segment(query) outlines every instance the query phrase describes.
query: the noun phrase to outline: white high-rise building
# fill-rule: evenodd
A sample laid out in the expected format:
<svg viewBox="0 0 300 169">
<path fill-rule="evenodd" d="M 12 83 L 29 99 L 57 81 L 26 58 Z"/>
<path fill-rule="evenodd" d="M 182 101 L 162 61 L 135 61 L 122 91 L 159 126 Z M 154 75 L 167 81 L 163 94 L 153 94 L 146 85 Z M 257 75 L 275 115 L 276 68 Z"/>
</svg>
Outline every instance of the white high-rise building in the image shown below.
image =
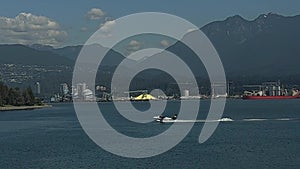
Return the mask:
<svg viewBox="0 0 300 169">
<path fill-rule="evenodd" d="M 63 83 L 62 85 L 61 83 L 61 94 L 63 95 L 67 95 L 69 93 L 69 89 L 67 83 Z"/>
<path fill-rule="evenodd" d="M 41 92 L 40 88 L 40 84 L 41 83 L 37 82 L 35 84 L 35 89 L 36 89 L 35 93 L 38 94 L 42 93 Z"/>
</svg>

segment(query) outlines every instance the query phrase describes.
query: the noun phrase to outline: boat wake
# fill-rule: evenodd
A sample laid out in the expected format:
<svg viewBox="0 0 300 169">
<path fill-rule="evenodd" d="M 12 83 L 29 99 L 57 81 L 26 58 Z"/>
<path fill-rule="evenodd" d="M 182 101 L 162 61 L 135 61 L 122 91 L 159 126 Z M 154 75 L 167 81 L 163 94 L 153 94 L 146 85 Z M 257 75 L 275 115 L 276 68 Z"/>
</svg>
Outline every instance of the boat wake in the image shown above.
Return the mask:
<svg viewBox="0 0 300 169">
<path fill-rule="evenodd" d="M 274 119 L 262 118 L 254 118 L 252 119 L 244 119 L 240 121 L 244 121 L 248 122 L 263 121 L 295 121 L 300 119 L 292 118 L 278 118 Z"/>
<path fill-rule="evenodd" d="M 198 123 L 215 122 L 249 122 L 272 121 L 293 121 L 300 120 L 300 119 L 294 118 L 276 118 L 272 119 L 264 118 L 247 118 L 239 120 L 234 120 L 228 117 L 223 117 L 223 118 L 215 120 L 184 120 L 168 118 L 162 119 L 155 119 L 156 122 L 165 123 Z"/>
<path fill-rule="evenodd" d="M 215 120 L 185 120 L 175 119 L 175 120 L 170 118 L 160 119 L 156 119 L 157 122 L 166 123 L 198 123 L 213 122 L 230 122 L 235 121 L 230 118 L 224 117 L 226 118 L 223 118 Z"/>
</svg>

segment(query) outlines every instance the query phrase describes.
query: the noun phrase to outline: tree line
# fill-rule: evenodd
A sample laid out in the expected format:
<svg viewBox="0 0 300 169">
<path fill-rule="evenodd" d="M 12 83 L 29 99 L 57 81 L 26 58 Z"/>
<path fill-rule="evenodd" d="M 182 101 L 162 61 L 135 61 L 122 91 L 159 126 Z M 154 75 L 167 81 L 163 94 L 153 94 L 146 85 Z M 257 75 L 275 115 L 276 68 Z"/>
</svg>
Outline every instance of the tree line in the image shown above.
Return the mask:
<svg viewBox="0 0 300 169">
<path fill-rule="evenodd" d="M 25 89 L 15 88 L 10 87 L 0 82 L 0 106 L 10 105 L 15 106 L 32 106 L 37 103 L 33 93 L 31 88 L 29 87 Z"/>
</svg>

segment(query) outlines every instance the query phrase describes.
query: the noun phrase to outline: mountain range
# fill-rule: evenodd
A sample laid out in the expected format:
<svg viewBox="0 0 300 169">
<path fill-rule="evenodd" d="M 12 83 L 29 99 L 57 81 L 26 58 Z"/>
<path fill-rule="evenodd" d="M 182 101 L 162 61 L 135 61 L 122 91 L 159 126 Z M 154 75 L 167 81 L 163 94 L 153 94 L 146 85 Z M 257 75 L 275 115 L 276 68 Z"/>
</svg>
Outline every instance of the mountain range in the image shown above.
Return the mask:
<svg viewBox="0 0 300 169">
<path fill-rule="evenodd" d="M 53 53 L 49 51 L 42 51 L 34 49 L 23 45 L 17 44 L 15 45 L 0 45 L 0 64 L 14 64 L 35 65 L 68 65 L 68 66 L 72 64 L 71 60 L 58 54 Z"/>
<path fill-rule="evenodd" d="M 248 21 L 237 15 L 232 17 L 230 17 L 223 21 L 213 22 L 201 28 L 201 29 L 210 39 L 217 50 L 228 74 L 232 74 L 241 75 L 245 74 L 260 75 L 282 75 L 299 74 L 298 70 L 300 59 L 300 50 L 299 46 L 300 42 L 300 16 L 285 17 L 277 14 L 270 13 L 261 15 L 252 21 Z"/>
<path fill-rule="evenodd" d="M 200 28 L 210 40 L 218 52 L 225 69 L 226 75 L 230 77 L 251 77 L 255 78 L 272 77 L 279 77 L 294 76 L 298 77 L 300 74 L 298 68 L 300 64 L 300 15 L 294 16 L 283 16 L 272 13 L 259 15 L 255 20 L 247 20 L 238 15 L 233 16 L 221 21 L 212 22 Z M 17 44 L 18 45 L 0 45 L 0 64 L 9 63 L 21 64 L 54 65 L 74 65 L 77 57 L 83 45 L 73 46 L 68 46 L 61 48 L 55 48 L 38 44 L 26 46 Z M 178 42 L 166 49 L 171 51 L 183 58 L 187 55 L 194 55 L 186 46 Z M 105 60 L 105 65 L 115 67 L 125 57 L 121 54 L 111 50 Z M 190 63 L 195 67 L 200 65 Z"/>
</svg>

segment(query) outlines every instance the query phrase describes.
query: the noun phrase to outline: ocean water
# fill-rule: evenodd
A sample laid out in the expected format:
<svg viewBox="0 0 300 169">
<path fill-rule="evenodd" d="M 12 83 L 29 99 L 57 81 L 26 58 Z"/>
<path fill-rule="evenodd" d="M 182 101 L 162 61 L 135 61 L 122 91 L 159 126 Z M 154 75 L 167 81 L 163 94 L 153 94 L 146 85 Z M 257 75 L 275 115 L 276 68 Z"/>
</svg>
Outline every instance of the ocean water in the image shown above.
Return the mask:
<svg viewBox="0 0 300 169">
<path fill-rule="evenodd" d="M 136 159 L 120 157 L 110 153 L 97 146 L 84 132 L 79 123 L 71 103 L 61 104 L 54 104 L 52 108 L 48 108 L 37 110 L 4 112 L 0 112 L 0 169 L 13 168 L 170 168 L 174 169 L 193 168 L 239 169 L 276 168 L 281 169 L 300 168 L 300 99 L 296 100 L 227 100 L 224 116 L 234 121 L 221 122 L 211 138 L 203 144 L 199 144 L 198 138 L 204 123 L 196 123 L 185 139 L 172 149 L 160 155 L 142 159 Z M 159 134 L 169 128 L 173 124 L 162 124 L 153 122 L 142 125 L 132 123 L 122 118 L 113 107 L 113 103 L 99 103 L 99 106 L 108 122 L 120 132 L 133 137 L 147 137 Z M 209 106 L 209 99 L 201 102 L 198 120 L 205 119 Z M 170 115 L 178 109 L 180 102 L 173 101 L 168 103 L 165 113 Z M 150 107 L 147 102 L 134 103 L 137 108 L 142 110 Z"/>
</svg>

